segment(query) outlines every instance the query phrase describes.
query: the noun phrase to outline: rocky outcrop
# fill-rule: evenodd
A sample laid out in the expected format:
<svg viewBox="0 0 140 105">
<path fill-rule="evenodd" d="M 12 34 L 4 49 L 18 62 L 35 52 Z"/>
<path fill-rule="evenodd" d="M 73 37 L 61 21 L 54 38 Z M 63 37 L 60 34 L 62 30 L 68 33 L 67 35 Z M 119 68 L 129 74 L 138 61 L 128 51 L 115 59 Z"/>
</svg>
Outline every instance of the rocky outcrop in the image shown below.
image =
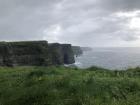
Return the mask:
<svg viewBox="0 0 140 105">
<path fill-rule="evenodd" d="M 14 65 L 18 65 L 21 66 L 26 65 L 24 66 L 28 65 L 26 66 L 30 65 L 28 66 L 32 65 L 31 66 L 33 65 L 40 66 L 48 65 L 49 63 L 49 58 L 50 60 L 48 53 L 48 45 L 47 41 L 28 41 L 24 42 L 13 42 L 9 43 L 11 46 L 11 50 L 13 54 L 12 53 L 12 57 L 13 61 L 12 59 Z"/>
<path fill-rule="evenodd" d="M 71 64 L 75 62 L 74 58 L 74 54 L 72 48 L 73 47 L 69 44 L 63 44 L 61 45 L 62 47 L 62 52 L 64 60 L 64 63 L 67 64 Z"/>
<path fill-rule="evenodd" d="M 51 57 L 53 65 L 54 64 L 71 64 L 75 62 L 74 58 L 74 54 L 72 50 L 72 48 L 70 44 L 66 44 L 52 43 L 53 44 L 49 44 L 50 57 Z"/>
<path fill-rule="evenodd" d="M 60 64 L 60 65 L 64 63 L 63 59 L 62 48 L 60 44 L 56 43 L 52 44 L 49 44 L 49 55 L 51 58 L 51 63 L 57 65 L 55 64 Z"/>
<path fill-rule="evenodd" d="M 8 44 L 4 42 L 0 42 L 0 65 L 2 66 L 6 66 L 4 65 L 9 66 L 13 63 L 12 62 L 11 55 L 12 53 L 10 49 L 10 48 L 9 44 Z"/>
<path fill-rule="evenodd" d="M 80 46 L 72 46 L 72 49 L 74 53 L 74 55 L 79 56 L 83 54 L 83 52 Z"/>
<path fill-rule="evenodd" d="M 55 65 L 70 64 L 75 62 L 74 59 L 74 55 L 72 51 L 71 45 L 69 44 L 48 44 L 48 42 L 46 41 L 24 41 L 22 42 L 0 42 L 0 66 L 42 66 Z"/>
</svg>

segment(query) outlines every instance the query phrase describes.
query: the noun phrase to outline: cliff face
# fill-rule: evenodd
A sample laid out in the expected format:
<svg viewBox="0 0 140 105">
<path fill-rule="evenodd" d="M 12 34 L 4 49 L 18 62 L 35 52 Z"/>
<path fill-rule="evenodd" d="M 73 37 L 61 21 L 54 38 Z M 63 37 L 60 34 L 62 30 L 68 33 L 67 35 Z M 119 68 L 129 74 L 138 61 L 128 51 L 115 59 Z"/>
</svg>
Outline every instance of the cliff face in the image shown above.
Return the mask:
<svg viewBox="0 0 140 105">
<path fill-rule="evenodd" d="M 70 44 L 66 44 L 52 43 L 54 44 L 49 44 L 50 57 L 51 57 L 53 65 L 54 64 L 71 64 L 75 62 L 74 58 L 74 54 L 72 50 L 72 48 Z"/>
<path fill-rule="evenodd" d="M 48 53 L 48 43 L 45 41 L 30 41 L 26 42 L 14 42 L 8 43 L 11 45 L 12 57 L 13 61 L 12 59 L 14 65 L 20 65 L 18 66 L 26 65 L 24 66 L 29 65 L 34 65 L 39 66 L 48 65 L 49 58 Z"/>
<path fill-rule="evenodd" d="M 65 65 L 66 64 L 71 64 L 75 62 L 74 55 L 74 51 L 73 53 L 72 46 L 69 44 L 64 44 L 60 45 L 62 46 L 62 52 Z"/>
<path fill-rule="evenodd" d="M 60 65 L 64 63 L 62 51 L 62 48 L 60 44 L 56 43 L 52 44 L 49 44 L 49 55 L 51 59 L 51 63 L 57 65 L 55 64 L 60 64 Z"/>
<path fill-rule="evenodd" d="M 83 52 L 80 46 L 72 46 L 72 49 L 74 53 L 74 55 L 78 56 L 83 54 Z"/>
<path fill-rule="evenodd" d="M 74 56 L 72 52 L 71 52 L 72 50 L 71 45 L 64 45 L 66 46 L 59 44 L 52 44 L 50 45 L 46 42 L 48 41 L 26 41 L 24 42 L 0 42 L 0 66 L 43 66 L 54 65 L 69 64 L 74 63 Z"/>
<path fill-rule="evenodd" d="M 10 66 L 12 62 L 11 57 L 11 53 L 13 52 L 11 52 L 9 44 L 8 44 L 4 42 L 0 42 L 0 65 L 2 66 L 6 66 L 4 65 Z"/>
</svg>

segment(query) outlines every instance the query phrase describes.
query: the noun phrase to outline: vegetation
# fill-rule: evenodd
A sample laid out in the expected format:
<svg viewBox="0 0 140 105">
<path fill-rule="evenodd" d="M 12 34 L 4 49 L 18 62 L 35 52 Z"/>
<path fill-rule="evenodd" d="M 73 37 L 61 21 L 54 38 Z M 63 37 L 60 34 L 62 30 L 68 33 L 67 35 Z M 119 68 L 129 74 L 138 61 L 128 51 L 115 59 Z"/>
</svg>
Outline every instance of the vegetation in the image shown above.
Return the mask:
<svg viewBox="0 0 140 105">
<path fill-rule="evenodd" d="M 82 70 L 75 68 L 69 68 L 60 66 L 58 67 L 16 67 L 12 68 L 2 67 L 0 69 L 0 105 L 140 105 L 140 68 L 131 69 L 124 71 L 112 71 L 96 67 L 93 67 L 86 70 Z"/>
</svg>

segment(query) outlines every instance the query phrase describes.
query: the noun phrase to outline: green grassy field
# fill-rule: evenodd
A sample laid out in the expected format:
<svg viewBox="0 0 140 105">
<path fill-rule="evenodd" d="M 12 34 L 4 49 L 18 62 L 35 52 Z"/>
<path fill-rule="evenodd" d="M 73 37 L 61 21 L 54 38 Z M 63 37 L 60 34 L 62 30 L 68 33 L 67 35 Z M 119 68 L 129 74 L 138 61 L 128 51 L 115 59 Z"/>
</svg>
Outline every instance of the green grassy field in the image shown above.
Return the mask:
<svg viewBox="0 0 140 105">
<path fill-rule="evenodd" d="M 100 68 L 94 67 L 85 70 L 81 70 L 76 68 L 56 67 L 19 67 L 11 68 L 1 67 L 0 70 L 0 105 L 140 105 L 140 68 L 130 69 L 126 71 L 111 71 Z"/>
</svg>

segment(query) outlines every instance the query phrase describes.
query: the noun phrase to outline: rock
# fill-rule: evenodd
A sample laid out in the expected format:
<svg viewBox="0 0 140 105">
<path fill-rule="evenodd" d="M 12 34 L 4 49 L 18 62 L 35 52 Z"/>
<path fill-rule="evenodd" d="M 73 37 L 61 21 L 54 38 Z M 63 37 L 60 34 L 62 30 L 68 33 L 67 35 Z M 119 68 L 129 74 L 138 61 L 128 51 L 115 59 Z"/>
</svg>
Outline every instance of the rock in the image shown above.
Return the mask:
<svg viewBox="0 0 140 105">
<path fill-rule="evenodd" d="M 75 62 L 74 60 L 74 56 L 71 45 L 69 44 L 60 44 L 58 43 L 50 44 L 49 45 L 47 41 L 24 41 L 20 42 L 0 42 L 0 66 L 42 66 L 57 65 L 70 64 Z"/>
<path fill-rule="evenodd" d="M 72 49 L 74 53 L 74 55 L 79 56 L 83 54 L 83 52 L 80 46 L 72 46 Z"/>
<path fill-rule="evenodd" d="M 9 44 L 11 45 L 11 49 L 13 53 L 12 57 L 13 59 L 14 65 L 25 66 L 31 65 L 32 67 L 32 65 L 41 66 L 46 66 L 48 65 L 49 57 L 48 52 L 47 54 L 48 50 L 48 42 L 46 41 L 26 41 L 22 42 L 10 42 Z"/>
<path fill-rule="evenodd" d="M 70 44 L 66 44 L 52 43 L 54 44 L 49 44 L 49 47 L 50 55 L 52 59 L 53 64 L 70 64 L 75 63 L 74 56 L 74 52 L 73 54 L 72 48 Z"/>
<path fill-rule="evenodd" d="M 11 55 L 12 57 L 12 52 L 10 48 L 10 45 L 9 44 L 4 42 L 0 42 L 0 65 L 5 66 L 12 66 L 12 62 Z"/>
<path fill-rule="evenodd" d="M 69 44 L 63 44 L 61 45 L 62 47 L 62 51 L 64 59 L 64 63 L 66 64 L 70 64 L 75 63 L 74 54 L 73 49 L 72 51 L 72 46 Z"/>
<path fill-rule="evenodd" d="M 54 44 L 49 44 L 49 57 L 50 55 L 52 62 L 51 60 L 52 64 L 56 64 L 55 65 L 57 64 L 60 65 L 64 64 L 64 60 L 62 50 L 62 46 L 58 43 L 52 43 Z"/>
</svg>

